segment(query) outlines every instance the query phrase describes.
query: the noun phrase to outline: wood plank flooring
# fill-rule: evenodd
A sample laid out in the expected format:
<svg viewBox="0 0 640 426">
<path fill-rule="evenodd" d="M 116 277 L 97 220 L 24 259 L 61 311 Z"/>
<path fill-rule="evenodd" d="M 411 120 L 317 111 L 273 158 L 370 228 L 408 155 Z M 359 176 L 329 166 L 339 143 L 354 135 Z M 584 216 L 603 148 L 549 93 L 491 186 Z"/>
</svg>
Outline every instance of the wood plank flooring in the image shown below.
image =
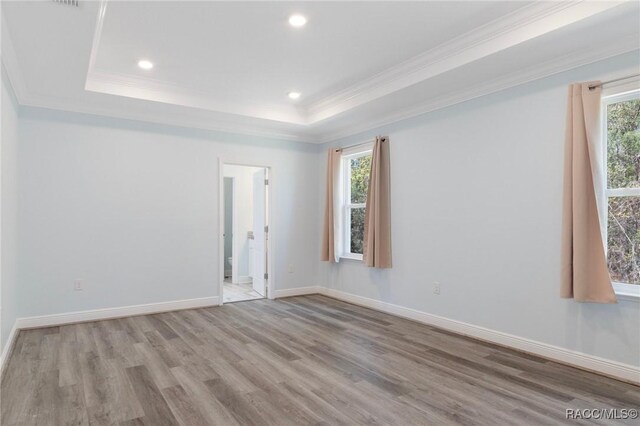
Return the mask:
<svg viewBox="0 0 640 426">
<path fill-rule="evenodd" d="M 566 408 L 640 408 L 640 388 L 600 376 L 325 297 L 315 295 L 270 301 L 260 300 L 215 307 L 32 330 L 21 331 L 1 384 L 1 425 L 7 425 L 257 425 L 415 425 L 590 424 L 587 420 L 569 421 L 564 418 Z M 616 421 L 593 420 L 595 424 L 612 424 Z"/>
</svg>

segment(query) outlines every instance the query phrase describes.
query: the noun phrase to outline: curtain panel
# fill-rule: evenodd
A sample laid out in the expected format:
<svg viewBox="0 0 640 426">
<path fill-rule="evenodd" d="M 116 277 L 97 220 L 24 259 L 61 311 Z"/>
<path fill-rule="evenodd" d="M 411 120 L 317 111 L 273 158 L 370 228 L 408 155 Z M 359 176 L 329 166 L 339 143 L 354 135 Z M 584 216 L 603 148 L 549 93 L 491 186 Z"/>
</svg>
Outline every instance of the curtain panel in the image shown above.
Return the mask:
<svg viewBox="0 0 640 426">
<path fill-rule="evenodd" d="M 566 121 L 564 171 L 564 185 L 561 260 L 561 297 L 574 299 L 581 302 L 616 303 L 616 297 L 612 285 L 607 264 L 601 220 L 607 206 L 603 197 L 604 193 L 603 164 L 602 156 L 600 111 L 601 105 L 601 89 L 599 82 L 576 83 L 569 86 Z"/>
<path fill-rule="evenodd" d="M 363 260 L 366 266 L 377 268 L 392 268 L 391 233 L 390 167 L 389 142 L 388 137 L 377 137 L 374 144 L 371 167 L 365 211 L 364 247 Z"/>
<path fill-rule="evenodd" d="M 328 150 L 328 157 L 326 183 L 326 192 L 324 216 L 323 237 L 322 241 L 321 256 L 321 261 L 339 262 L 340 251 L 341 219 L 340 209 L 341 203 L 341 192 L 342 190 L 340 173 L 341 157 L 341 151 L 333 148 Z"/>
</svg>

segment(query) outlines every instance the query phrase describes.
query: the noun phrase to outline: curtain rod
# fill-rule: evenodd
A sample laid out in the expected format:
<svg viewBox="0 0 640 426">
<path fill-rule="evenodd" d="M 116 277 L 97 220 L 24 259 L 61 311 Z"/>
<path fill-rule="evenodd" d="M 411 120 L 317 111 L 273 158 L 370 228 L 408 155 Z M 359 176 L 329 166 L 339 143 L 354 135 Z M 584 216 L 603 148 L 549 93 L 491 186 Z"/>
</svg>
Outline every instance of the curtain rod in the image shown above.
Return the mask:
<svg viewBox="0 0 640 426">
<path fill-rule="evenodd" d="M 375 138 L 373 138 L 373 140 L 368 141 L 352 145 L 347 146 L 340 148 L 335 148 L 336 152 L 339 151 L 341 151 L 347 149 L 354 148 L 366 145 L 372 144 L 375 140 Z M 381 137 L 383 141 L 386 141 L 388 137 L 384 136 L 380 136 L 380 139 Z"/>
<path fill-rule="evenodd" d="M 598 87 L 601 87 L 608 84 L 620 81 L 629 79 L 640 76 L 640 72 L 635 74 L 629 75 L 627 76 L 614 79 L 602 82 L 598 84 L 589 86 L 589 89 L 592 90 Z"/>
</svg>

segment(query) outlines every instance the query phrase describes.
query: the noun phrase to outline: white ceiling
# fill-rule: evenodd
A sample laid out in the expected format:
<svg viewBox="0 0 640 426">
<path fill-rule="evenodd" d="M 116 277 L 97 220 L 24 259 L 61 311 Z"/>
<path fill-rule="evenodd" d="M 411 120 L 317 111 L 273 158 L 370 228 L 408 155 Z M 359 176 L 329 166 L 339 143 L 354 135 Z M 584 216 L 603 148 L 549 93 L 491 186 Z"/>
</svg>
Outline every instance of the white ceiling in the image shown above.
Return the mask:
<svg viewBox="0 0 640 426">
<path fill-rule="evenodd" d="M 635 49 L 640 47 L 640 8 L 637 2 L 192 2 L 113 2 L 80 2 L 80 8 L 46 2 L 3 2 L 3 60 L 21 104 L 312 142 L 325 141 L 430 110 Z M 294 29 L 286 21 L 292 13 L 302 13 L 309 19 L 306 26 Z M 142 57 L 155 63 L 153 70 L 143 71 L 136 66 Z M 295 102 L 286 95 L 291 89 L 303 93 Z"/>
</svg>

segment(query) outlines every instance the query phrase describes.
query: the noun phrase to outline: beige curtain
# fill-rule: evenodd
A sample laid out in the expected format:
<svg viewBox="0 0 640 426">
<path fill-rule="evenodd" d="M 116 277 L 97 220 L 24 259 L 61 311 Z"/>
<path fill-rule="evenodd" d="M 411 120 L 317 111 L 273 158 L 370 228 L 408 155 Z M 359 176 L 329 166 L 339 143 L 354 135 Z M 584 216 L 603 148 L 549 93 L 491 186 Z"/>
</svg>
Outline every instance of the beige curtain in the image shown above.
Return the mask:
<svg viewBox="0 0 640 426">
<path fill-rule="evenodd" d="M 391 241 L 390 204 L 390 171 L 389 142 L 387 137 L 377 137 L 374 144 L 370 175 L 365 211 L 364 249 L 363 258 L 365 265 L 377 268 L 392 268 Z"/>
<path fill-rule="evenodd" d="M 326 182 L 326 196 L 324 216 L 324 221 L 323 238 L 321 256 L 322 261 L 338 262 L 340 253 L 340 231 L 339 233 L 341 219 L 340 214 L 340 196 L 341 192 L 340 175 L 340 170 L 341 150 L 329 149 Z"/>
<path fill-rule="evenodd" d="M 616 303 L 616 297 L 612 287 L 607 264 L 600 221 L 601 215 L 607 207 L 606 202 L 602 197 L 604 193 L 602 171 L 602 151 L 599 139 L 601 132 L 600 124 L 601 92 L 600 85 L 590 90 L 589 86 L 599 85 L 599 82 L 573 84 L 569 87 L 566 130 L 564 174 L 564 195 L 562 237 L 562 260 L 561 296 L 583 302 Z"/>
</svg>

